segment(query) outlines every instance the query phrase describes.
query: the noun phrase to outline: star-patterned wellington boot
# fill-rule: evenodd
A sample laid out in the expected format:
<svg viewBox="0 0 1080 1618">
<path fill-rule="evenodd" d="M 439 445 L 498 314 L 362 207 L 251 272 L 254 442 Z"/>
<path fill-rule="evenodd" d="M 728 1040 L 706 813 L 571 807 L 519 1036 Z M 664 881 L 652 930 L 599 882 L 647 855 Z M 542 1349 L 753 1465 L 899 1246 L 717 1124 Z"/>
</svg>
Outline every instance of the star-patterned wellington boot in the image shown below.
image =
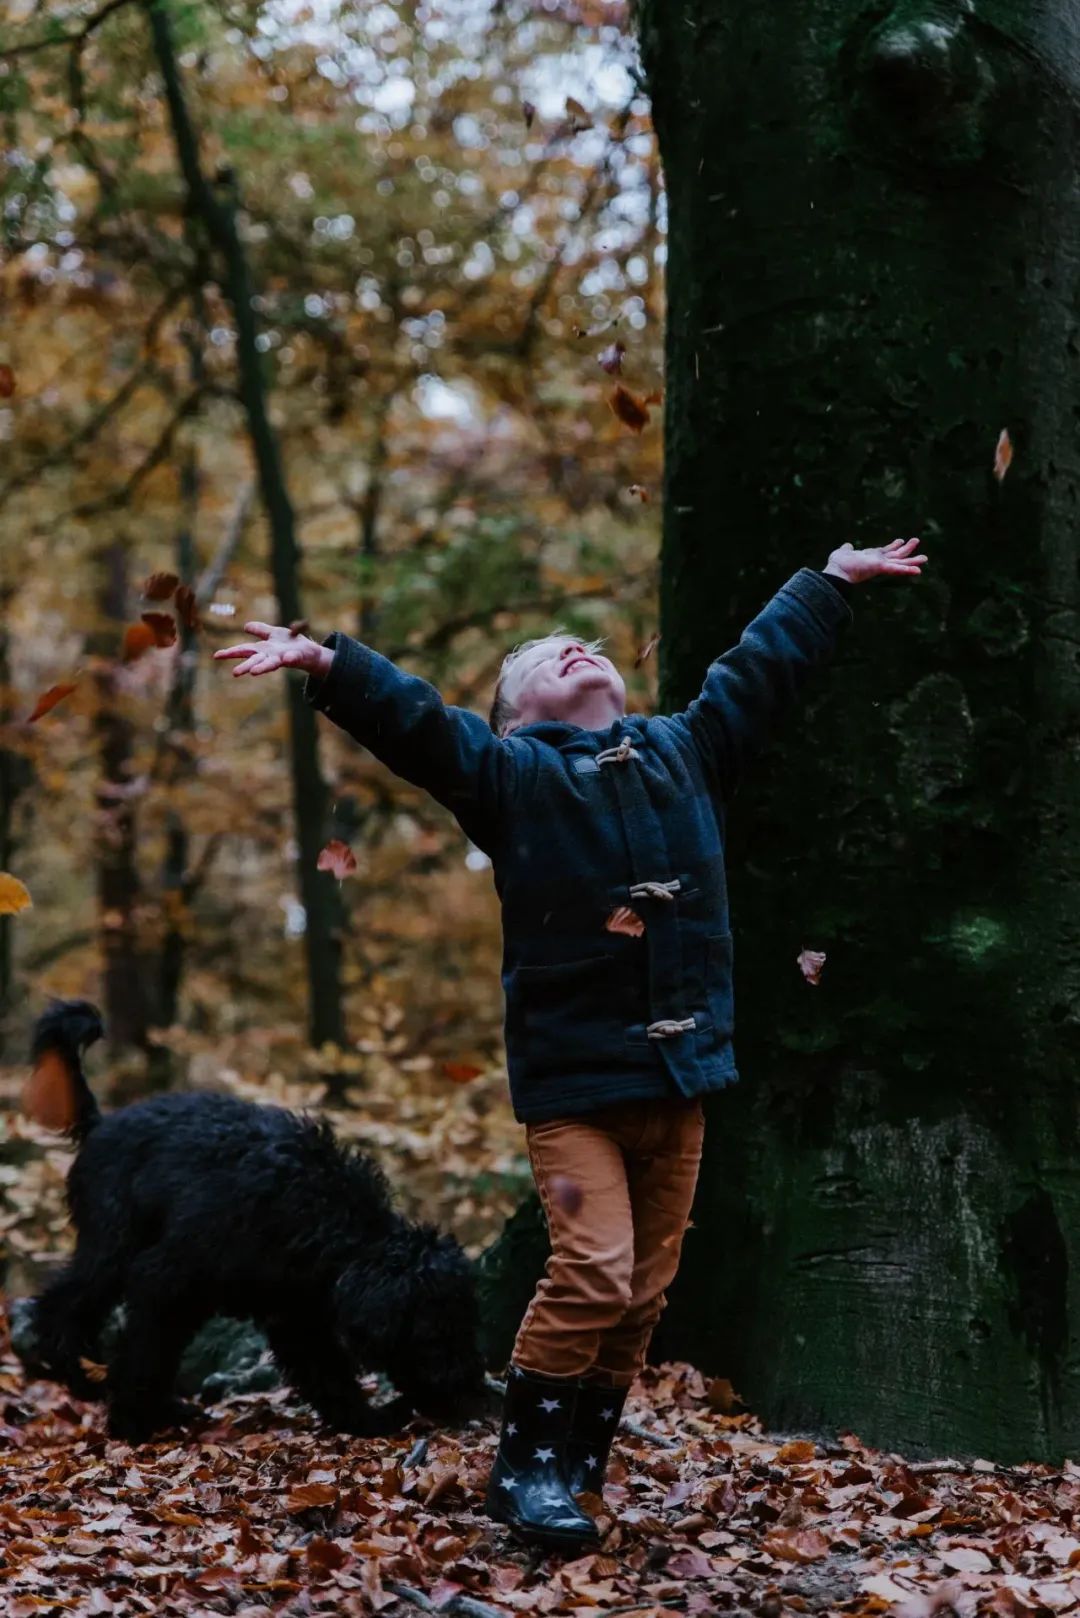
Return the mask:
<svg viewBox="0 0 1080 1618">
<path fill-rule="evenodd" d="M 611 1446 L 620 1421 L 628 1390 L 599 1381 L 583 1381 L 578 1384 L 577 1398 L 566 1444 L 565 1476 L 570 1493 L 575 1496 L 585 1491 L 602 1497 Z"/>
<path fill-rule="evenodd" d="M 578 1389 L 577 1382 L 543 1377 L 511 1366 L 508 1373 L 501 1435 L 487 1490 L 487 1511 L 494 1519 L 508 1525 L 520 1538 L 550 1548 L 579 1553 L 599 1542 L 593 1520 L 578 1507 L 564 1481 L 566 1442 Z"/>
</svg>

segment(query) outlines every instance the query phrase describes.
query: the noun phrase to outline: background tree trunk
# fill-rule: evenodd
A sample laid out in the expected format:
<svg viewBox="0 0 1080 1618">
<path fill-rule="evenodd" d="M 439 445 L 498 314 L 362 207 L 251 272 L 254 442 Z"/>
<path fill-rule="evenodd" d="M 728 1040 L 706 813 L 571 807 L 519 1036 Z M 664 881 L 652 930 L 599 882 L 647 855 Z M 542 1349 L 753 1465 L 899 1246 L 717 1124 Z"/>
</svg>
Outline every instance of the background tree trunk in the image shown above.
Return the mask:
<svg viewBox="0 0 1080 1618">
<path fill-rule="evenodd" d="M 191 207 L 222 267 L 222 289 L 231 307 L 236 328 L 238 383 L 271 539 L 271 565 L 280 623 L 300 621 L 299 560 L 294 514 L 276 436 L 270 420 L 257 334 L 254 294 L 245 247 L 236 221 L 239 209 L 235 177 L 230 170 L 220 171 L 212 185 L 202 171 L 196 131 L 189 114 L 165 0 L 144 0 L 153 44 L 163 83 L 179 165 Z M 298 856 L 298 883 L 305 912 L 305 938 L 309 991 L 309 1032 L 313 1045 L 345 1043 L 341 995 L 342 909 L 334 878 L 317 870 L 317 857 L 327 834 L 328 792 L 320 767 L 315 711 L 304 700 L 302 683 L 291 678 L 286 684 L 290 742 L 290 764 Z"/>
<path fill-rule="evenodd" d="M 920 584 L 882 582 L 857 592 L 855 623 L 835 664 L 732 805 L 728 854 L 736 948 L 737 1055 L 743 1081 L 713 1105 L 700 1208 L 661 1345 L 726 1376 L 771 1426 L 851 1428 L 870 1443 L 1055 1461 L 1080 1441 L 1080 1294 L 1067 1284 L 1080 1259 L 1080 1177 L 1076 1077 L 1080 1040 L 1080 581 L 1077 563 L 1080 195 L 1075 162 L 1080 55 L 1075 11 L 1062 0 L 866 6 L 847 0 L 811 0 L 795 10 L 728 0 L 640 0 L 638 22 L 667 176 L 670 215 L 667 455 L 662 597 L 665 709 L 687 701 L 708 665 L 798 565 L 822 566 L 833 547 L 922 533 L 932 562 Z M 804 945 L 829 954 L 820 988 L 803 983 L 794 959 Z M 999 485 L 990 470 L 1003 427 L 1016 447 L 1014 467 Z"/>
</svg>

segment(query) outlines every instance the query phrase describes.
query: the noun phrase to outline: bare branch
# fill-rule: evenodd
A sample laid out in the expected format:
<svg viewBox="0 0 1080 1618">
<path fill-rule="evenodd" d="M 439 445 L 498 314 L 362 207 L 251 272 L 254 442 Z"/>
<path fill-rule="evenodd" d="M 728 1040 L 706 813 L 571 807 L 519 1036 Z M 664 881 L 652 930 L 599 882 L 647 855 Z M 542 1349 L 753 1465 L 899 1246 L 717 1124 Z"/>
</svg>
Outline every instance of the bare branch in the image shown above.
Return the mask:
<svg viewBox="0 0 1080 1618">
<path fill-rule="evenodd" d="M 82 27 L 24 42 L 0 50 L 0 62 L 53 48 L 81 44 L 106 21 L 108 17 L 135 0 L 107 0 L 104 5 L 87 19 Z"/>
</svg>

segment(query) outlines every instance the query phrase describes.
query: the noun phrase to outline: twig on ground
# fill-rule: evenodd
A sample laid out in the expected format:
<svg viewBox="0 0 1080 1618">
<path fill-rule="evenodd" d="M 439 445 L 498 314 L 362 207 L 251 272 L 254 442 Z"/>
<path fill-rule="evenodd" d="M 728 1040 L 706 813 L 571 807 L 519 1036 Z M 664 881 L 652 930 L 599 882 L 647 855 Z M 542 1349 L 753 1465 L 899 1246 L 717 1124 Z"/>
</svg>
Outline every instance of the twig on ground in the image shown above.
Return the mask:
<svg viewBox="0 0 1080 1618">
<path fill-rule="evenodd" d="M 382 1582 L 384 1589 L 426 1612 L 438 1611 L 463 1618 L 506 1618 L 505 1612 L 464 1594 L 455 1595 L 452 1600 L 436 1609 L 434 1604 L 424 1592 L 396 1581 L 387 1580 Z"/>
<path fill-rule="evenodd" d="M 619 1429 L 629 1433 L 659 1447 L 673 1449 L 678 1447 L 676 1441 L 654 1432 L 623 1416 Z"/>
</svg>

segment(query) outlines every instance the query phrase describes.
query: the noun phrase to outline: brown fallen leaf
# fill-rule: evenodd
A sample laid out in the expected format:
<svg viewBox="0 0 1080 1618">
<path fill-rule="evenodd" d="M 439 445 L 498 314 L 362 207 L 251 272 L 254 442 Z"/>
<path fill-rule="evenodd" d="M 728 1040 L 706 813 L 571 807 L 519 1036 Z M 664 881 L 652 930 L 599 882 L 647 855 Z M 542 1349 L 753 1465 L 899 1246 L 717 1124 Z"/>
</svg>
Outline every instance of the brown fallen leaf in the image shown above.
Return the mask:
<svg viewBox="0 0 1080 1618">
<path fill-rule="evenodd" d="M 15 373 L 10 365 L 4 364 L 0 366 L 0 398 L 10 398 L 15 391 L 16 384 Z"/>
<path fill-rule="evenodd" d="M 48 1050 L 39 1058 L 23 1088 L 22 1105 L 23 1113 L 42 1128 L 59 1133 L 67 1132 L 74 1126 L 78 1113 L 76 1080 L 71 1067 L 56 1050 Z"/>
<path fill-rule="evenodd" d="M 821 973 L 826 960 L 825 952 L 802 949 L 797 957 L 797 963 L 806 981 L 813 986 L 819 986 Z"/>
<path fill-rule="evenodd" d="M 171 599 L 180 583 L 178 575 L 172 572 L 155 572 L 146 579 L 143 585 L 142 594 L 145 599 L 157 601 L 163 601 Z"/>
<path fill-rule="evenodd" d="M 653 634 L 645 644 L 639 650 L 634 660 L 634 669 L 639 668 L 651 657 L 661 640 L 661 636 L 658 632 Z"/>
<path fill-rule="evenodd" d="M 620 383 L 615 388 L 609 396 L 608 401 L 609 407 L 619 420 L 633 432 L 639 435 L 650 422 L 648 400 L 637 395 Z"/>
<path fill-rule="evenodd" d="M 124 633 L 122 649 L 122 658 L 126 664 L 138 659 L 157 644 L 153 629 L 145 623 L 139 622 L 127 626 Z"/>
<path fill-rule="evenodd" d="M 193 588 L 182 583 L 176 590 L 174 603 L 181 623 L 189 632 L 196 632 L 200 627 L 200 620 L 197 599 Z"/>
<path fill-rule="evenodd" d="M 330 839 L 318 854 L 317 869 L 322 872 L 328 872 L 334 875 L 340 880 L 349 875 L 355 874 L 358 868 L 356 857 L 346 843 L 338 839 Z"/>
<path fill-rule="evenodd" d="M 998 439 L 995 451 L 993 470 L 995 477 L 999 483 L 1003 480 L 1011 464 L 1013 457 L 1013 446 L 1007 429 L 1002 429 Z"/>
<path fill-rule="evenodd" d="M 815 1447 L 813 1442 L 806 1440 L 797 1440 L 785 1444 L 778 1451 L 774 1461 L 779 1465 L 785 1465 L 809 1462 L 814 1459 Z"/>
<path fill-rule="evenodd" d="M 107 1380 L 108 1370 L 106 1365 L 80 1355 L 78 1362 L 80 1367 L 90 1382 L 100 1384 Z"/>
<path fill-rule="evenodd" d="M 28 723 L 33 723 L 51 711 L 65 698 L 74 692 L 77 688 L 76 683 L 59 683 L 49 688 L 39 696 L 32 711 L 28 717 Z"/>
<path fill-rule="evenodd" d="M 631 907 L 621 906 L 613 910 L 608 916 L 605 922 L 605 929 L 610 932 L 633 937 L 641 937 L 645 931 L 645 925 L 641 917 Z"/>
<path fill-rule="evenodd" d="M 622 368 L 622 362 L 626 352 L 625 346 L 621 341 L 616 339 L 598 354 L 597 361 L 601 368 L 610 375 L 620 375 Z"/>
<path fill-rule="evenodd" d="M 305 1555 L 309 1565 L 315 1571 L 326 1574 L 338 1571 L 351 1561 L 351 1553 L 335 1542 L 316 1536 L 310 1540 L 305 1548 Z"/>
<path fill-rule="evenodd" d="M 294 1514 L 310 1509 L 335 1507 L 338 1501 L 338 1489 L 332 1485 L 316 1483 L 298 1485 L 291 1489 L 286 1498 L 286 1510 Z"/>
<path fill-rule="evenodd" d="M 149 611 L 141 614 L 142 623 L 149 628 L 154 638 L 155 647 L 165 649 L 175 644 L 177 637 L 177 627 L 175 618 L 169 613 Z"/>
<path fill-rule="evenodd" d="M 579 1212 L 584 1202 L 584 1192 L 580 1184 L 570 1176 L 559 1174 L 551 1176 L 548 1186 L 551 1197 L 558 1207 L 572 1216 Z"/>
<path fill-rule="evenodd" d="M 21 881 L 9 873 L 0 871 L 0 915 L 13 915 L 32 907 L 32 900 L 28 890 Z"/>
<path fill-rule="evenodd" d="M 776 1528 L 763 1539 L 763 1549 L 782 1560 L 803 1564 L 821 1559 L 829 1555 L 829 1541 L 820 1530 L 813 1528 Z"/>
</svg>

